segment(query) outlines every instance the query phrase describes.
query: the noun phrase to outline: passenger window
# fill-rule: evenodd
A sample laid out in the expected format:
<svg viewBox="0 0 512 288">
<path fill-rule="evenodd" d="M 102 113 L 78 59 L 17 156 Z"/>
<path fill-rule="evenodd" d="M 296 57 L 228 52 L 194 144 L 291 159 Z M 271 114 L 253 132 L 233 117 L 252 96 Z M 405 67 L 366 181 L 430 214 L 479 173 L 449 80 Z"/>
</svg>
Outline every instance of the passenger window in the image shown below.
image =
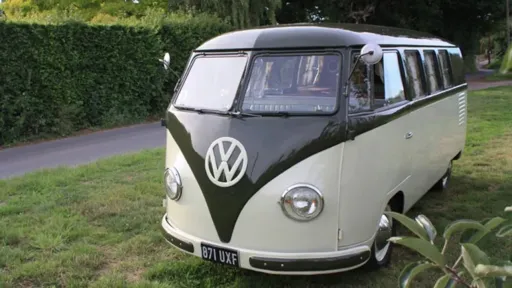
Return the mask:
<svg viewBox="0 0 512 288">
<path fill-rule="evenodd" d="M 416 51 L 406 51 L 405 53 L 406 59 L 405 64 L 409 81 L 409 85 L 412 85 L 413 95 L 413 99 L 421 98 L 425 96 L 425 91 L 422 79 L 422 69 L 420 63 L 421 61 L 419 53 Z"/>
<path fill-rule="evenodd" d="M 396 52 L 387 52 L 383 54 L 383 59 L 375 65 L 374 69 L 375 73 L 374 80 L 374 107 L 379 108 L 405 100 L 404 89 L 398 60 L 399 60 L 398 56 Z"/>
<path fill-rule="evenodd" d="M 352 65 L 356 65 L 353 72 L 350 83 L 349 92 L 349 109 L 348 107 L 349 113 L 353 113 L 362 112 L 370 110 L 371 106 L 370 96 L 369 89 L 371 84 L 369 70 L 370 72 L 369 66 L 362 61 L 355 62 L 358 55 L 354 55 L 352 59 Z"/>
<path fill-rule="evenodd" d="M 443 83 L 445 89 L 451 87 L 452 85 L 452 78 L 449 60 L 448 53 L 446 50 L 440 50 L 439 53 L 439 63 L 442 77 Z"/>
<path fill-rule="evenodd" d="M 429 83 L 429 90 L 431 93 L 435 93 L 441 90 L 439 83 L 439 78 L 438 71 L 439 71 L 434 51 L 424 51 L 425 63 L 424 61 L 427 80 L 428 85 Z"/>
</svg>

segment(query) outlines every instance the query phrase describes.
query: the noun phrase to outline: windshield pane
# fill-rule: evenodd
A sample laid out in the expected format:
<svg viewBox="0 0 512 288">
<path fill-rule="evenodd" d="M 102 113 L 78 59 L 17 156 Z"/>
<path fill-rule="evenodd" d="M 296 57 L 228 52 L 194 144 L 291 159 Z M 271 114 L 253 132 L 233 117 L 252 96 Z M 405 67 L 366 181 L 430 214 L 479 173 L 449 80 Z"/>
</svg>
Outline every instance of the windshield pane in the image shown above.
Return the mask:
<svg viewBox="0 0 512 288">
<path fill-rule="evenodd" d="M 255 58 L 248 86 L 244 96 L 243 108 L 244 112 L 256 113 L 261 112 L 299 112 L 332 113 L 336 107 L 340 75 L 341 56 L 333 54 L 320 54 L 316 55 L 310 54 L 308 55 L 267 56 Z"/>
<path fill-rule="evenodd" d="M 196 58 L 193 62 L 192 66 L 176 98 L 175 106 L 181 106 L 206 109 L 225 111 L 230 109 L 236 94 L 246 63 L 246 56 L 218 56 L 214 57 L 210 56 L 202 56 Z"/>
</svg>

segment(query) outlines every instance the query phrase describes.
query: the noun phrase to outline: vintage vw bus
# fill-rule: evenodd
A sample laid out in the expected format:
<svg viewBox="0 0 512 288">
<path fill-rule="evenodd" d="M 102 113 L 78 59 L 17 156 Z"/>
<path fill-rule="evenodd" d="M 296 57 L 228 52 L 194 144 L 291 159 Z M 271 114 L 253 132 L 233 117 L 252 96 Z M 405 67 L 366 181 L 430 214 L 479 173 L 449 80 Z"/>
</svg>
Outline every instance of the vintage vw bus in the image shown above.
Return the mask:
<svg viewBox="0 0 512 288">
<path fill-rule="evenodd" d="M 175 247 L 205 260 L 257 271 L 276 274 L 314 274 L 338 272 L 360 267 L 377 268 L 390 262 L 391 247 L 387 239 L 394 234 L 395 226 L 392 219 L 383 214 L 387 209 L 404 213 L 433 187 L 444 191 L 451 176 L 452 162 L 460 157 L 465 144 L 467 84 L 464 79 L 461 51 L 453 44 L 426 34 L 387 27 L 349 24 L 335 26 L 296 24 L 225 33 L 204 43 L 192 53 L 162 123 L 166 128 L 165 201 L 166 212 L 161 221 L 164 238 Z M 166 53 L 165 66 L 171 61 Z"/>
</svg>

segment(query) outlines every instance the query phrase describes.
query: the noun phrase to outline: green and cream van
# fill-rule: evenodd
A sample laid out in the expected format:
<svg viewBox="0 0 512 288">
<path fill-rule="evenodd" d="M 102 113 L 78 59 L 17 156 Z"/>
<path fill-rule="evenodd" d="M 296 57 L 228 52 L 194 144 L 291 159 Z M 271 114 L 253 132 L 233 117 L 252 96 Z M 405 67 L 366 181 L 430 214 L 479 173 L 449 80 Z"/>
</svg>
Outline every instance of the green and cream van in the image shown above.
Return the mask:
<svg viewBox="0 0 512 288">
<path fill-rule="evenodd" d="M 392 246 L 387 240 L 395 234 L 395 223 L 383 213 L 388 210 L 405 213 L 429 190 L 445 190 L 450 180 L 453 162 L 461 156 L 465 144 L 467 111 L 466 107 L 467 85 L 465 81 L 461 51 L 456 45 L 424 33 L 388 27 L 353 24 L 293 24 L 230 32 L 210 39 L 192 52 L 162 122 L 166 128 L 165 197 L 164 204 L 166 212 L 161 221 L 163 236 L 174 247 L 205 260 L 271 274 L 315 274 L 339 272 L 362 267 L 376 269 L 389 263 Z M 167 53 L 163 61 L 166 68 L 172 60 Z"/>
</svg>

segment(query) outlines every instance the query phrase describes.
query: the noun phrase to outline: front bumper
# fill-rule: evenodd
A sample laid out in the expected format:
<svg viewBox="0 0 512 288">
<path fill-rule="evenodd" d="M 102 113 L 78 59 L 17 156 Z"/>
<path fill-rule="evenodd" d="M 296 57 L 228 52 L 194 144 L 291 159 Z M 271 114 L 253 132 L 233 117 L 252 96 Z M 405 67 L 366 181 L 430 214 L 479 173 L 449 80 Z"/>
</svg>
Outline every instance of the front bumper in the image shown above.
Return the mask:
<svg viewBox="0 0 512 288">
<path fill-rule="evenodd" d="M 201 243 L 237 251 L 239 259 L 238 263 L 240 268 L 257 271 L 270 274 L 299 275 L 306 275 L 335 273 L 355 269 L 365 264 L 370 257 L 371 249 L 366 245 L 357 246 L 339 251 L 316 253 L 281 253 L 258 251 L 210 243 L 201 239 L 185 233 L 172 226 L 167 220 L 167 214 L 162 218 L 161 227 L 162 233 L 167 242 L 179 249 L 187 253 L 198 257 L 202 257 L 201 248 Z"/>
</svg>

